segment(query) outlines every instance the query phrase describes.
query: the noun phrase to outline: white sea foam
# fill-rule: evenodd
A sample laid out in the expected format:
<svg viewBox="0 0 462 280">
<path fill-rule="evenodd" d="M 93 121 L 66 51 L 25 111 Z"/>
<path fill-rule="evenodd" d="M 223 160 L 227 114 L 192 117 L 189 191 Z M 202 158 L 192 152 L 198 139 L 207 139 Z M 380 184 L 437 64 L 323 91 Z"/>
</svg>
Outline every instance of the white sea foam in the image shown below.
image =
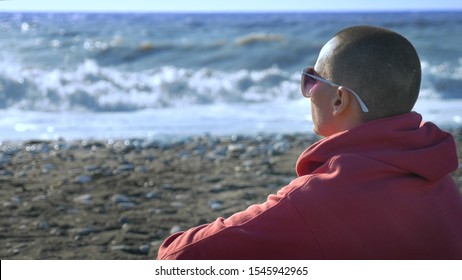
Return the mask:
<svg viewBox="0 0 462 280">
<path fill-rule="evenodd" d="M 56 139 L 60 138 L 69 139 L 157 138 L 176 137 L 183 137 L 208 133 L 219 135 L 244 134 L 251 135 L 258 133 L 312 133 L 312 125 L 309 100 L 301 99 L 292 101 L 249 104 L 215 104 L 142 110 L 134 112 L 110 112 L 104 113 L 82 112 L 44 112 L 5 110 L 0 110 L 0 114 L 6 117 L 0 118 L 0 140 Z M 439 100 L 419 99 L 414 110 L 422 114 L 425 121 L 431 121 L 445 128 L 456 128 L 462 126 L 462 100 Z"/>
<path fill-rule="evenodd" d="M 227 103 L 257 103 L 270 101 L 276 98 L 287 99 L 294 99 L 298 81 L 299 75 L 290 75 L 277 67 L 264 70 L 241 70 L 234 72 L 227 72 L 205 68 L 197 70 L 166 66 L 156 69 L 133 72 L 122 71 L 112 68 L 100 67 L 94 60 L 86 60 L 73 71 L 55 69 L 50 71 L 36 68 L 25 68 L 17 63 L 10 62 L 7 68 L 0 70 L 0 78 L 3 82 L 2 90 L 7 93 L 0 101 L 0 106 L 6 109 L 45 111 L 91 111 L 95 112 L 114 111 L 131 111 L 169 107 L 187 104 L 193 105 L 202 104 Z"/>
</svg>

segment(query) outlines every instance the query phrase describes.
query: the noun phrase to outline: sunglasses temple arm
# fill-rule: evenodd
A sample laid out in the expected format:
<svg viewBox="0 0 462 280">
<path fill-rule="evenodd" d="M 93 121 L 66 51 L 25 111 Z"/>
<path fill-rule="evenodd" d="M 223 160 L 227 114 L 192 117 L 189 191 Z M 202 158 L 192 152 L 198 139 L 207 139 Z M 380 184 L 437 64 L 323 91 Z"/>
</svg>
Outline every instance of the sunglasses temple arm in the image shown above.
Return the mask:
<svg viewBox="0 0 462 280">
<path fill-rule="evenodd" d="M 369 110 L 365 104 L 361 99 L 357 93 L 350 89 L 351 93 L 353 93 L 353 94 L 356 98 L 357 99 L 362 110 L 362 111 L 366 113 L 370 111 Z"/>
</svg>

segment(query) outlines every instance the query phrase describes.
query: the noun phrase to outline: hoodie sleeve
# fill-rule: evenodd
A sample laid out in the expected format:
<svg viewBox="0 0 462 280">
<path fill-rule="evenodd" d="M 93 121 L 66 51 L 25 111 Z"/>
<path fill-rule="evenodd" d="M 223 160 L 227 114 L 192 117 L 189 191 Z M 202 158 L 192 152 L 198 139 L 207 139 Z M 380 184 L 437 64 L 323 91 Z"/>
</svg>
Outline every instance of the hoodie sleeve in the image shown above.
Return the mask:
<svg viewBox="0 0 462 280">
<path fill-rule="evenodd" d="M 251 206 L 246 210 L 235 214 L 227 219 L 220 218 L 212 223 L 193 228 L 187 231 L 175 234 L 166 239 L 159 249 L 158 259 L 311 259 L 324 259 L 323 255 L 315 238 L 308 225 L 302 218 L 290 200 L 290 191 L 295 187 L 290 185 L 279 191 L 277 195 L 270 195 L 265 203 Z"/>
</svg>

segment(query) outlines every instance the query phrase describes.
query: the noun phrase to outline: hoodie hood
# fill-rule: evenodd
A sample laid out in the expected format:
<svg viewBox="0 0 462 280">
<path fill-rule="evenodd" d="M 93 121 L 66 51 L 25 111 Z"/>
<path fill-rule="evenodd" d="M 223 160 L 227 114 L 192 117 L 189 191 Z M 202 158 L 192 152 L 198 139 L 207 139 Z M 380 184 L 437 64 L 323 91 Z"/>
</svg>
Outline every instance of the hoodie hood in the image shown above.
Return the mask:
<svg viewBox="0 0 462 280">
<path fill-rule="evenodd" d="M 297 174 L 301 176 L 310 174 L 334 157 L 344 154 L 355 155 L 369 158 L 389 165 L 424 178 L 430 181 L 437 181 L 458 168 L 458 161 L 455 143 L 452 135 L 439 129 L 435 124 L 428 122 L 422 124 L 422 118 L 420 114 L 413 112 L 402 115 L 371 121 L 347 131 L 341 132 L 321 140 L 311 146 L 300 155 L 296 167 Z"/>
</svg>

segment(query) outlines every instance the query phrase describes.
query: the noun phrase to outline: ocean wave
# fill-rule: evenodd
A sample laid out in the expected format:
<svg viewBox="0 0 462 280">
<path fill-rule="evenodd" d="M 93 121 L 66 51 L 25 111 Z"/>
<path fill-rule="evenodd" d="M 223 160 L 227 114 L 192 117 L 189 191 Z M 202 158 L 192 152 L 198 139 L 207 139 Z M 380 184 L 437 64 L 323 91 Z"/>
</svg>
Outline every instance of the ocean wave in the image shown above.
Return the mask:
<svg viewBox="0 0 462 280">
<path fill-rule="evenodd" d="M 51 71 L 35 68 L 25 68 L 18 64 L 12 64 L 5 70 L 0 70 L 0 109 L 13 109 L 47 111 L 92 111 L 96 112 L 113 111 L 129 111 L 170 107 L 191 104 L 237 103 L 259 103 L 277 99 L 298 99 L 298 75 L 292 75 L 278 68 L 271 68 L 259 71 L 240 70 L 233 72 L 227 72 L 204 68 L 197 70 L 166 66 L 155 69 L 133 72 L 117 70 L 113 68 L 100 66 L 96 61 L 87 59 L 76 67 L 74 71 L 55 69 Z"/>
<path fill-rule="evenodd" d="M 191 65 L 210 64 L 206 61 L 216 61 L 218 57 L 223 57 L 225 60 L 230 57 L 240 56 L 245 55 L 236 47 L 245 47 L 260 44 L 260 53 L 271 55 L 277 58 L 282 53 L 282 49 L 286 46 L 286 40 L 284 36 L 273 33 L 251 33 L 243 36 L 239 36 L 234 39 L 213 39 L 202 41 L 197 41 L 184 38 L 174 38 L 167 40 L 161 40 L 157 41 L 148 39 L 141 41 L 128 43 L 124 43 L 126 39 L 120 36 L 106 41 L 101 39 L 95 40 L 87 39 L 83 45 L 86 52 L 89 58 L 94 60 L 99 64 L 104 66 L 115 65 L 119 65 L 124 63 L 139 62 L 143 65 L 143 60 L 147 60 L 156 65 L 160 63 L 167 65 L 175 61 L 190 61 Z M 279 47 L 276 50 L 268 46 L 272 43 L 279 43 Z M 50 43 L 53 46 L 61 46 L 61 42 L 55 39 L 55 41 Z M 261 46 L 261 44 L 269 44 L 266 46 Z M 254 57 L 258 64 L 258 58 Z"/>
<path fill-rule="evenodd" d="M 241 45 L 242 46 L 254 44 L 260 42 L 284 42 L 285 40 L 283 36 L 278 34 L 272 33 L 252 33 L 247 35 L 236 38 L 235 42 L 236 42 L 237 45 Z"/>
<path fill-rule="evenodd" d="M 462 56 L 456 64 L 452 63 L 444 63 L 433 65 L 426 61 L 422 62 L 422 81 L 423 97 L 429 97 L 445 99 L 462 99 L 462 93 L 460 89 L 462 88 Z"/>
<path fill-rule="evenodd" d="M 0 71 L 0 109 L 13 109 L 57 112 L 58 111 L 88 111 L 92 112 L 129 111 L 173 107 L 183 107 L 196 104 L 232 104 L 239 103 L 246 104 L 270 102 L 276 100 L 285 101 L 301 99 L 299 91 L 300 73 L 283 70 L 276 66 L 260 70 L 250 70 L 244 69 L 225 71 L 206 67 L 195 69 L 172 66 L 163 66 L 140 71 L 126 71 L 113 67 L 102 66 L 97 60 L 87 59 L 72 69 L 44 69 L 36 67 L 26 67 L 19 61 L 2 57 L 4 66 Z M 420 98 L 458 99 L 462 98 L 460 90 L 462 83 L 462 57 L 457 64 L 431 64 L 426 61 L 422 61 L 423 78 Z"/>
</svg>

